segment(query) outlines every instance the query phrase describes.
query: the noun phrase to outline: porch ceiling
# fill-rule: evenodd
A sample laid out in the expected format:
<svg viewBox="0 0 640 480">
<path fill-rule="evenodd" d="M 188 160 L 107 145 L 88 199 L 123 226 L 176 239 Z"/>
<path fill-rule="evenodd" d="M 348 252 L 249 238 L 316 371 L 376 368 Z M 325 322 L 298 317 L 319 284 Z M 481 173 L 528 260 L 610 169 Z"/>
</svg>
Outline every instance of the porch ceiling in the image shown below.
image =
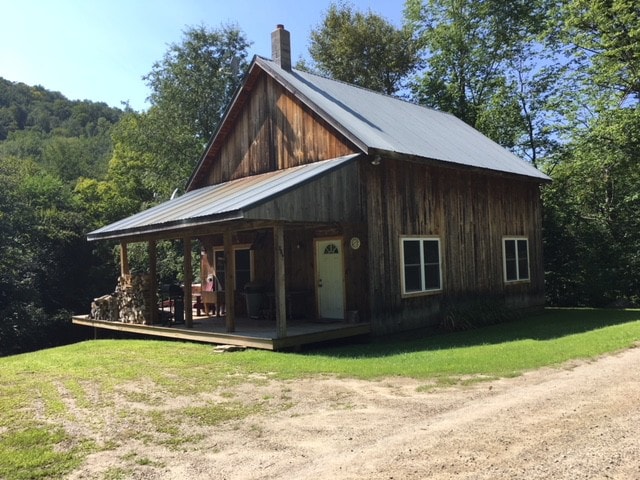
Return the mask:
<svg viewBox="0 0 640 480">
<path fill-rule="evenodd" d="M 187 192 L 181 196 L 91 232 L 87 235 L 88 241 L 112 239 L 121 239 L 163 233 L 172 234 L 193 227 L 237 220 L 242 220 L 251 209 L 264 204 L 319 178 L 345 165 L 361 154 L 352 154 L 346 156 L 252 176 Z M 278 218 L 262 218 L 262 220 L 282 220 Z"/>
</svg>

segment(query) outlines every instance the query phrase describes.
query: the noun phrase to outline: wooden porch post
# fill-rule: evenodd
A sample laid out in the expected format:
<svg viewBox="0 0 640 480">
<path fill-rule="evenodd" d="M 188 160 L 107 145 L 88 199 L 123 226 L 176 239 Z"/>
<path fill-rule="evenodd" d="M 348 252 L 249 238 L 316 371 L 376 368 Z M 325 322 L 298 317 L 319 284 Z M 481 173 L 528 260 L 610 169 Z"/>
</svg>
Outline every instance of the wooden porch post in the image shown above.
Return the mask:
<svg viewBox="0 0 640 480">
<path fill-rule="evenodd" d="M 184 302 L 185 324 L 187 328 L 193 328 L 192 301 L 192 279 L 191 244 L 191 237 L 183 237 L 184 259 Z"/>
<path fill-rule="evenodd" d="M 120 255 L 121 276 L 128 275 L 130 272 L 128 259 L 127 246 L 126 242 L 122 241 L 120 245 L 121 254 Z"/>
<path fill-rule="evenodd" d="M 157 248 L 155 240 L 149 240 L 148 245 L 149 269 L 150 284 L 149 285 L 149 294 L 150 316 L 149 321 L 151 325 L 156 324 L 158 319 L 157 296 L 157 284 L 156 280 L 157 274 Z"/>
<path fill-rule="evenodd" d="M 225 231 L 223 236 L 224 240 L 225 272 L 224 293 L 225 291 L 225 319 L 227 332 L 231 333 L 235 331 L 235 257 L 233 249 L 232 232 L 230 231 Z"/>
<path fill-rule="evenodd" d="M 277 338 L 283 338 L 287 336 L 286 307 L 285 278 L 285 265 L 284 242 L 284 231 L 282 225 L 277 225 L 273 227 L 274 246 L 275 294 L 276 320 L 276 330 Z"/>
</svg>

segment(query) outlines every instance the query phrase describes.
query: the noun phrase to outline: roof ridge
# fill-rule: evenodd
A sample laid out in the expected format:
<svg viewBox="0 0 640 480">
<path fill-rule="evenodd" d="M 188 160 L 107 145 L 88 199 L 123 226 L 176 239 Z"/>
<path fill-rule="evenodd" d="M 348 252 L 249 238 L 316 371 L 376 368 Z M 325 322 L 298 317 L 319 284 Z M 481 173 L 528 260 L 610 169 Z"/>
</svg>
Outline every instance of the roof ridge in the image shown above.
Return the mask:
<svg viewBox="0 0 640 480">
<path fill-rule="evenodd" d="M 435 112 L 452 116 L 456 118 L 452 113 L 426 106 L 404 98 L 395 96 L 387 93 L 378 91 L 338 79 L 332 78 L 328 76 L 315 72 L 300 70 L 292 67 L 291 72 L 313 76 L 321 79 L 335 82 L 353 88 L 359 89 L 369 93 L 375 94 L 395 100 L 411 105 Z M 271 59 L 261 55 L 255 55 L 259 58 L 273 64 L 278 68 L 281 68 Z"/>
</svg>

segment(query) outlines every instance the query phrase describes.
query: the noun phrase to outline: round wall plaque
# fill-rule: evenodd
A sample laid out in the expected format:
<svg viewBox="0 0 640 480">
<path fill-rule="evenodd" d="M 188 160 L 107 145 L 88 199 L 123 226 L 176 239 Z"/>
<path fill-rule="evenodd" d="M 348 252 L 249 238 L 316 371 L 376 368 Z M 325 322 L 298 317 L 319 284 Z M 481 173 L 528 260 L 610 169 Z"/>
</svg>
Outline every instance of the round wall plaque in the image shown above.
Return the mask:
<svg viewBox="0 0 640 480">
<path fill-rule="evenodd" d="M 357 237 L 352 237 L 350 241 L 350 245 L 352 249 L 356 250 L 360 248 L 361 244 L 361 242 L 359 238 Z"/>
</svg>

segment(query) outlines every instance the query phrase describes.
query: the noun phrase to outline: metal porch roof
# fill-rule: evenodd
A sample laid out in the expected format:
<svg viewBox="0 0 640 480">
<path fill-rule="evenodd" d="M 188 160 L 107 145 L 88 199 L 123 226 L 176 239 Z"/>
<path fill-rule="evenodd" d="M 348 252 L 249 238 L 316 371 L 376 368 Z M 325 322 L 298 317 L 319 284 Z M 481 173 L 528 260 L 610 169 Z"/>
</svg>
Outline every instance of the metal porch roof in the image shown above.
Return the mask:
<svg viewBox="0 0 640 480">
<path fill-rule="evenodd" d="M 243 211 L 264 203 L 342 166 L 361 154 L 352 154 L 345 156 L 290 168 L 247 177 L 190 191 L 181 196 L 91 232 L 87 236 L 88 240 L 113 239 L 135 235 L 172 230 L 210 223 L 243 218 Z"/>
</svg>

